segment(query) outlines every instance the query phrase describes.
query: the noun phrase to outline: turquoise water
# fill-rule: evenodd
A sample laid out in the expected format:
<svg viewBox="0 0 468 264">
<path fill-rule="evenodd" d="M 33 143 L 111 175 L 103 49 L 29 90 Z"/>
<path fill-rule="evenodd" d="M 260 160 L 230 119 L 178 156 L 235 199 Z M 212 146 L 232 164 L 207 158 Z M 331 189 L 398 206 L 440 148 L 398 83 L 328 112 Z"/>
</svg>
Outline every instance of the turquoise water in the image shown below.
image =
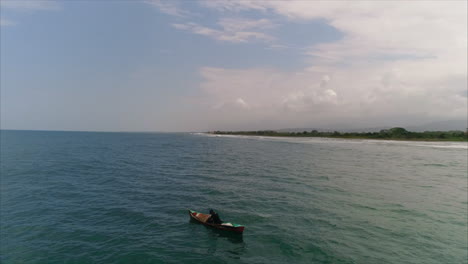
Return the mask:
<svg viewBox="0 0 468 264">
<path fill-rule="evenodd" d="M 53 132 L 1 131 L 1 242 L 1 263 L 192 263 L 199 261 L 206 263 L 467 263 L 467 220 L 468 216 L 467 143 L 446 143 L 402 142 L 322 139 L 280 139 L 255 137 L 213 136 L 193 134 Z M 215 208 L 223 220 L 243 224 L 247 227 L 243 236 L 220 232 L 189 221 L 188 208 L 203 212 Z"/>
</svg>

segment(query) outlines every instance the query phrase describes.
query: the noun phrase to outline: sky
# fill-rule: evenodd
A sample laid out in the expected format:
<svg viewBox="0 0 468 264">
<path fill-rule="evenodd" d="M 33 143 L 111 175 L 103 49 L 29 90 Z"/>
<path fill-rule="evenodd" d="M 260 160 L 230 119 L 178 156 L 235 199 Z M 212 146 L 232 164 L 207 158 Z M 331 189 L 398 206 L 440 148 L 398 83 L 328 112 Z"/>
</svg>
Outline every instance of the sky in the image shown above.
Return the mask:
<svg viewBox="0 0 468 264">
<path fill-rule="evenodd" d="M 175 0 L 117 1 L 15 1 L 1 0 L 0 5 L 0 123 L 1 129 L 107 131 L 195 131 L 276 129 L 302 127 L 315 128 L 337 127 L 348 128 L 414 125 L 446 120 L 467 120 L 467 1 L 241 1 L 209 0 L 179 1 Z"/>
</svg>

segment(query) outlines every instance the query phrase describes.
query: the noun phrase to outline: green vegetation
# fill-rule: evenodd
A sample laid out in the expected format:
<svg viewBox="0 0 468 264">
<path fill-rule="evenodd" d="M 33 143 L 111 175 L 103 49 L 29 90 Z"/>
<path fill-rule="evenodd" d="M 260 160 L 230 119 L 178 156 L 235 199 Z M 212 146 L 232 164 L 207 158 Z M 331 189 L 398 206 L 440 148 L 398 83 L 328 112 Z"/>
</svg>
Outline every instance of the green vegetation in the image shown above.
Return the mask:
<svg viewBox="0 0 468 264">
<path fill-rule="evenodd" d="M 344 132 L 340 132 L 336 131 L 332 132 L 318 132 L 317 130 L 298 132 L 280 132 L 271 130 L 257 131 L 215 131 L 209 133 L 223 135 L 238 135 L 261 136 L 290 137 L 319 137 L 338 138 L 361 139 L 375 139 L 398 140 L 409 140 L 432 141 L 468 141 L 468 135 L 466 131 L 436 131 L 412 132 L 400 127 L 394 127 L 394 128 L 382 130 L 379 132 L 366 132 L 362 133 Z"/>
</svg>

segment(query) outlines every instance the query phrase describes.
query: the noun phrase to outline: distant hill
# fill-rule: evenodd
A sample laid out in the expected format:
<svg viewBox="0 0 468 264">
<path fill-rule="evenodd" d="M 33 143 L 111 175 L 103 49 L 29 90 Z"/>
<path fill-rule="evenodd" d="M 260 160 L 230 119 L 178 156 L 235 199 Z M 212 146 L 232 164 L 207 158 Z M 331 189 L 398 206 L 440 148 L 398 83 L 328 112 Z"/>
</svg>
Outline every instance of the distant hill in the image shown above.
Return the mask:
<svg viewBox="0 0 468 264">
<path fill-rule="evenodd" d="M 316 130 L 320 132 L 324 132 L 331 131 L 327 129 L 315 128 L 287 128 L 283 129 L 276 130 L 274 131 L 281 132 L 295 132 L 311 131 Z"/>
<path fill-rule="evenodd" d="M 354 128 L 345 129 L 333 128 L 291 128 L 275 130 L 275 131 L 282 132 L 296 132 L 311 131 L 316 130 L 319 132 L 331 132 L 335 131 L 346 132 L 360 132 L 358 133 L 365 132 L 379 132 L 380 130 L 393 128 L 389 126 L 384 126 L 386 127 L 365 128 L 358 128 L 360 129 Z"/>
<path fill-rule="evenodd" d="M 468 121 L 466 120 L 447 120 L 449 121 L 444 121 L 432 122 L 424 125 L 416 126 L 410 126 L 406 127 L 407 130 L 416 132 L 431 131 L 445 131 L 458 130 L 465 131 L 468 127 Z"/>
<path fill-rule="evenodd" d="M 359 133 L 366 132 L 378 132 L 384 129 L 389 129 L 393 127 L 404 127 L 406 130 L 414 132 L 435 131 L 446 131 L 459 130 L 464 131 L 468 128 L 468 124 L 466 120 L 448 120 L 446 121 L 441 121 L 433 122 L 421 125 L 405 126 L 388 126 L 365 128 L 338 128 L 340 126 L 333 126 L 337 128 L 289 128 L 276 130 L 275 131 L 281 132 L 296 132 L 311 131 L 316 130 L 319 132 L 330 132 L 334 131 Z"/>
</svg>

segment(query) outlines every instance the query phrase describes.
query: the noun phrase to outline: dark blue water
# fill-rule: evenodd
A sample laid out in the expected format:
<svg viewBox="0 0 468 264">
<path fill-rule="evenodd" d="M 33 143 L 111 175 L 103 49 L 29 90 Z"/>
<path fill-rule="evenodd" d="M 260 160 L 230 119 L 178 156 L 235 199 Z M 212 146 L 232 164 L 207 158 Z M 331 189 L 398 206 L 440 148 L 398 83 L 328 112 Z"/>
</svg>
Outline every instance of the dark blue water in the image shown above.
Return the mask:
<svg viewBox="0 0 468 264">
<path fill-rule="evenodd" d="M 467 143 L 435 143 L 313 139 L 281 139 L 238 137 L 218 137 L 188 134 L 1 131 L 1 199 L 0 203 L 1 239 L 0 250 L 2 263 L 193 263 L 197 261 L 210 263 L 467 263 L 467 220 L 468 216 Z M 205 212 L 210 208 L 216 209 L 224 220 L 243 224 L 247 227 L 243 236 L 220 232 L 189 221 L 188 208 Z"/>
</svg>

